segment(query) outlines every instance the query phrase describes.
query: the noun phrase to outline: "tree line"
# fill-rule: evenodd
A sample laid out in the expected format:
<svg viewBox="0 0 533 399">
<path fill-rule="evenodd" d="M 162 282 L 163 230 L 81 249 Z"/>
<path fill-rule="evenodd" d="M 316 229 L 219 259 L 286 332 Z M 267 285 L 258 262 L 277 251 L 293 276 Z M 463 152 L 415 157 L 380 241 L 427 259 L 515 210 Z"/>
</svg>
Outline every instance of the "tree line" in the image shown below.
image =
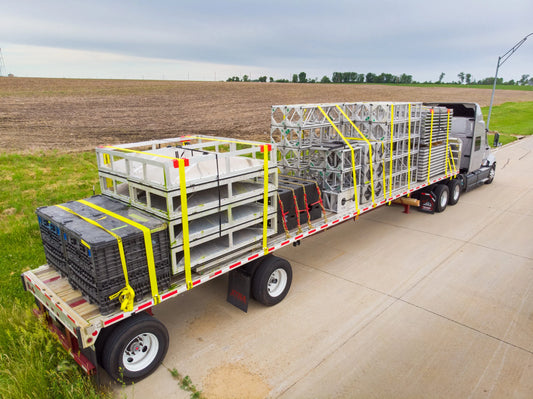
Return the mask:
<svg viewBox="0 0 533 399">
<path fill-rule="evenodd" d="M 227 79 L 228 82 L 266 82 L 291 83 L 374 83 L 397 84 L 456 84 L 479 85 L 492 85 L 494 82 L 494 77 L 487 77 L 476 81 L 470 73 L 460 72 L 457 76 L 458 80 L 450 82 L 443 82 L 445 75 L 444 71 L 440 74 L 438 79 L 434 82 L 430 81 L 419 82 L 414 80 L 412 75 L 403 73 L 399 76 L 388 73 L 375 74 L 370 72 L 366 73 L 348 72 L 333 72 L 331 78 L 325 75 L 319 80 L 318 78 L 308 79 L 306 72 L 299 72 L 301 73 L 292 75 L 292 80 L 286 79 L 275 79 L 272 77 L 262 76 L 252 81 L 249 76 L 245 74 L 242 78 L 234 76 Z M 496 83 L 506 85 L 533 85 L 533 79 L 527 74 L 523 74 L 519 80 L 514 80 L 504 81 L 503 78 L 497 78 Z"/>
</svg>

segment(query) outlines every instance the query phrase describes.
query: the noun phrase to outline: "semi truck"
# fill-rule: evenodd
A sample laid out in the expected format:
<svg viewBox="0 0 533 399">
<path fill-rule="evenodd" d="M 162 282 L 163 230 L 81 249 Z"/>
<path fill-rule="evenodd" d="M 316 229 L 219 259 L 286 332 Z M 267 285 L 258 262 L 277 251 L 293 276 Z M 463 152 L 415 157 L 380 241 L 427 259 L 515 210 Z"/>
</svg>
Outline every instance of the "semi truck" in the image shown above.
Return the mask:
<svg viewBox="0 0 533 399">
<path fill-rule="evenodd" d="M 183 136 L 175 138 L 96 147 L 96 152 L 102 195 L 38 209 L 37 213 L 47 264 L 21 274 L 24 289 L 35 297 L 35 313 L 45 316 L 48 326 L 79 365 L 90 375 L 103 367 L 112 378 L 123 383 L 133 383 L 146 377 L 157 368 L 166 355 L 169 339 L 166 327 L 152 315 L 152 309 L 163 301 L 180 301 L 176 297 L 213 279 L 229 274 L 227 301 L 245 311 L 251 298 L 266 306 L 276 305 L 286 297 L 291 286 L 293 272 L 288 261 L 273 254 L 281 248 L 300 244 L 303 239 L 321 233 L 387 204 L 396 203 L 431 213 L 445 211 L 447 206 L 457 204 L 462 194 L 482 184 L 490 184 L 495 177 L 496 161 L 491 152 L 480 107 L 473 103 L 381 103 L 358 102 L 334 104 L 308 104 L 272 106 L 270 139 L 268 143 L 208 136 Z"/>
</svg>

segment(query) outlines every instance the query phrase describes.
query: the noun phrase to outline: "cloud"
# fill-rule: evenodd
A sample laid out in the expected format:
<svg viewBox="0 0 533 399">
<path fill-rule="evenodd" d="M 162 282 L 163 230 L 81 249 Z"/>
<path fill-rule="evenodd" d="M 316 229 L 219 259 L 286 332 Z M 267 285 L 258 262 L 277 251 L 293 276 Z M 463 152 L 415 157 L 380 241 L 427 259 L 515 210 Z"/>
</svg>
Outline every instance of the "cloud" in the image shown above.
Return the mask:
<svg viewBox="0 0 533 399">
<path fill-rule="evenodd" d="M 5 49 L 7 44 L 49 48 L 59 48 L 153 59 L 155 64 L 165 60 L 214 65 L 231 65 L 270 71 L 269 75 L 280 72 L 286 75 L 302 70 L 309 71 L 309 75 L 330 75 L 333 71 L 344 70 L 402 73 L 411 73 L 419 80 L 436 79 L 442 70 L 452 76 L 462 70 L 469 71 L 479 77 L 491 76 L 497 58 L 530 30 L 529 16 L 533 14 L 533 3 L 520 0 L 506 0 L 505 7 L 497 0 L 450 0 L 440 3 L 415 0 L 404 2 L 381 0 L 370 2 L 334 1 L 326 3 L 314 0 L 301 1 L 275 0 L 265 3 L 246 1 L 227 1 L 177 2 L 168 0 L 153 2 L 138 0 L 108 2 L 101 0 L 88 2 L 51 0 L 46 3 L 35 1 L 9 2 L 0 13 L 0 36 L 6 42 L 0 44 Z M 518 77 L 533 65 L 532 45 L 527 43 L 501 73 L 505 76 Z M 99 66 L 103 71 L 107 67 L 103 61 Z M 19 66 L 8 60 L 9 65 Z"/>
</svg>

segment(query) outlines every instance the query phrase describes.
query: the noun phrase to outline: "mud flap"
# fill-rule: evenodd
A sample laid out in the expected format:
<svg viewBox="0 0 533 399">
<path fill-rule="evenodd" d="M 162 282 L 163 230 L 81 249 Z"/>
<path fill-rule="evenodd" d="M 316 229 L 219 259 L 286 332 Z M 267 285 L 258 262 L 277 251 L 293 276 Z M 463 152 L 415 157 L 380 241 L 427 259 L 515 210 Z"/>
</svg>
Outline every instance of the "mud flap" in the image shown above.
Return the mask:
<svg viewBox="0 0 533 399">
<path fill-rule="evenodd" d="M 227 300 L 229 303 L 235 306 L 245 312 L 247 312 L 250 295 L 251 287 L 251 282 L 252 276 L 245 270 L 237 269 L 239 270 L 234 270 L 229 273 Z"/>
<path fill-rule="evenodd" d="M 436 197 L 434 193 L 432 192 L 421 192 L 420 195 L 420 206 L 418 207 L 419 211 L 430 213 L 432 214 L 435 213 L 436 203 Z"/>
</svg>

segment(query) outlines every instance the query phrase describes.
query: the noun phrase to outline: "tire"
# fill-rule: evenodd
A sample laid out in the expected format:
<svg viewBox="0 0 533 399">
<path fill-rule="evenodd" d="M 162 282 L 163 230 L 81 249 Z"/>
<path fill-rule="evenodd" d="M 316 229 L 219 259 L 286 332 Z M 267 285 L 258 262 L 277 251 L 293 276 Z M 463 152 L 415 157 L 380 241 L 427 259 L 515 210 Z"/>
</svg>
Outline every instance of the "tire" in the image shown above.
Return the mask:
<svg viewBox="0 0 533 399">
<path fill-rule="evenodd" d="M 290 288 L 292 280 L 292 269 L 290 263 L 285 259 L 274 256 L 266 256 L 256 270 L 252 280 L 252 295 L 257 301 L 266 306 L 272 306 L 281 302 L 286 296 Z"/>
<path fill-rule="evenodd" d="M 460 181 L 456 178 L 454 179 L 453 179 L 448 182 L 449 194 L 449 205 L 454 205 L 458 203 L 460 196 L 462 191 Z"/>
<path fill-rule="evenodd" d="M 496 164 L 494 162 L 490 169 L 488 178 L 487 179 L 485 182 L 485 184 L 490 184 L 493 182 L 495 175 Z"/>
<path fill-rule="evenodd" d="M 436 212 L 443 212 L 446 208 L 448 204 L 450 196 L 449 193 L 449 189 L 447 185 L 445 184 L 437 184 L 433 191 L 436 197 Z"/>
<path fill-rule="evenodd" d="M 112 378 L 120 383 L 131 384 L 141 380 L 156 370 L 166 355 L 169 341 L 168 332 L 165 326 L 159 321 L 146 313 L 141 313 L 125 320 L 115 327 L 105 342 L 102 354 L 102 366 Z"/>
</svg>

